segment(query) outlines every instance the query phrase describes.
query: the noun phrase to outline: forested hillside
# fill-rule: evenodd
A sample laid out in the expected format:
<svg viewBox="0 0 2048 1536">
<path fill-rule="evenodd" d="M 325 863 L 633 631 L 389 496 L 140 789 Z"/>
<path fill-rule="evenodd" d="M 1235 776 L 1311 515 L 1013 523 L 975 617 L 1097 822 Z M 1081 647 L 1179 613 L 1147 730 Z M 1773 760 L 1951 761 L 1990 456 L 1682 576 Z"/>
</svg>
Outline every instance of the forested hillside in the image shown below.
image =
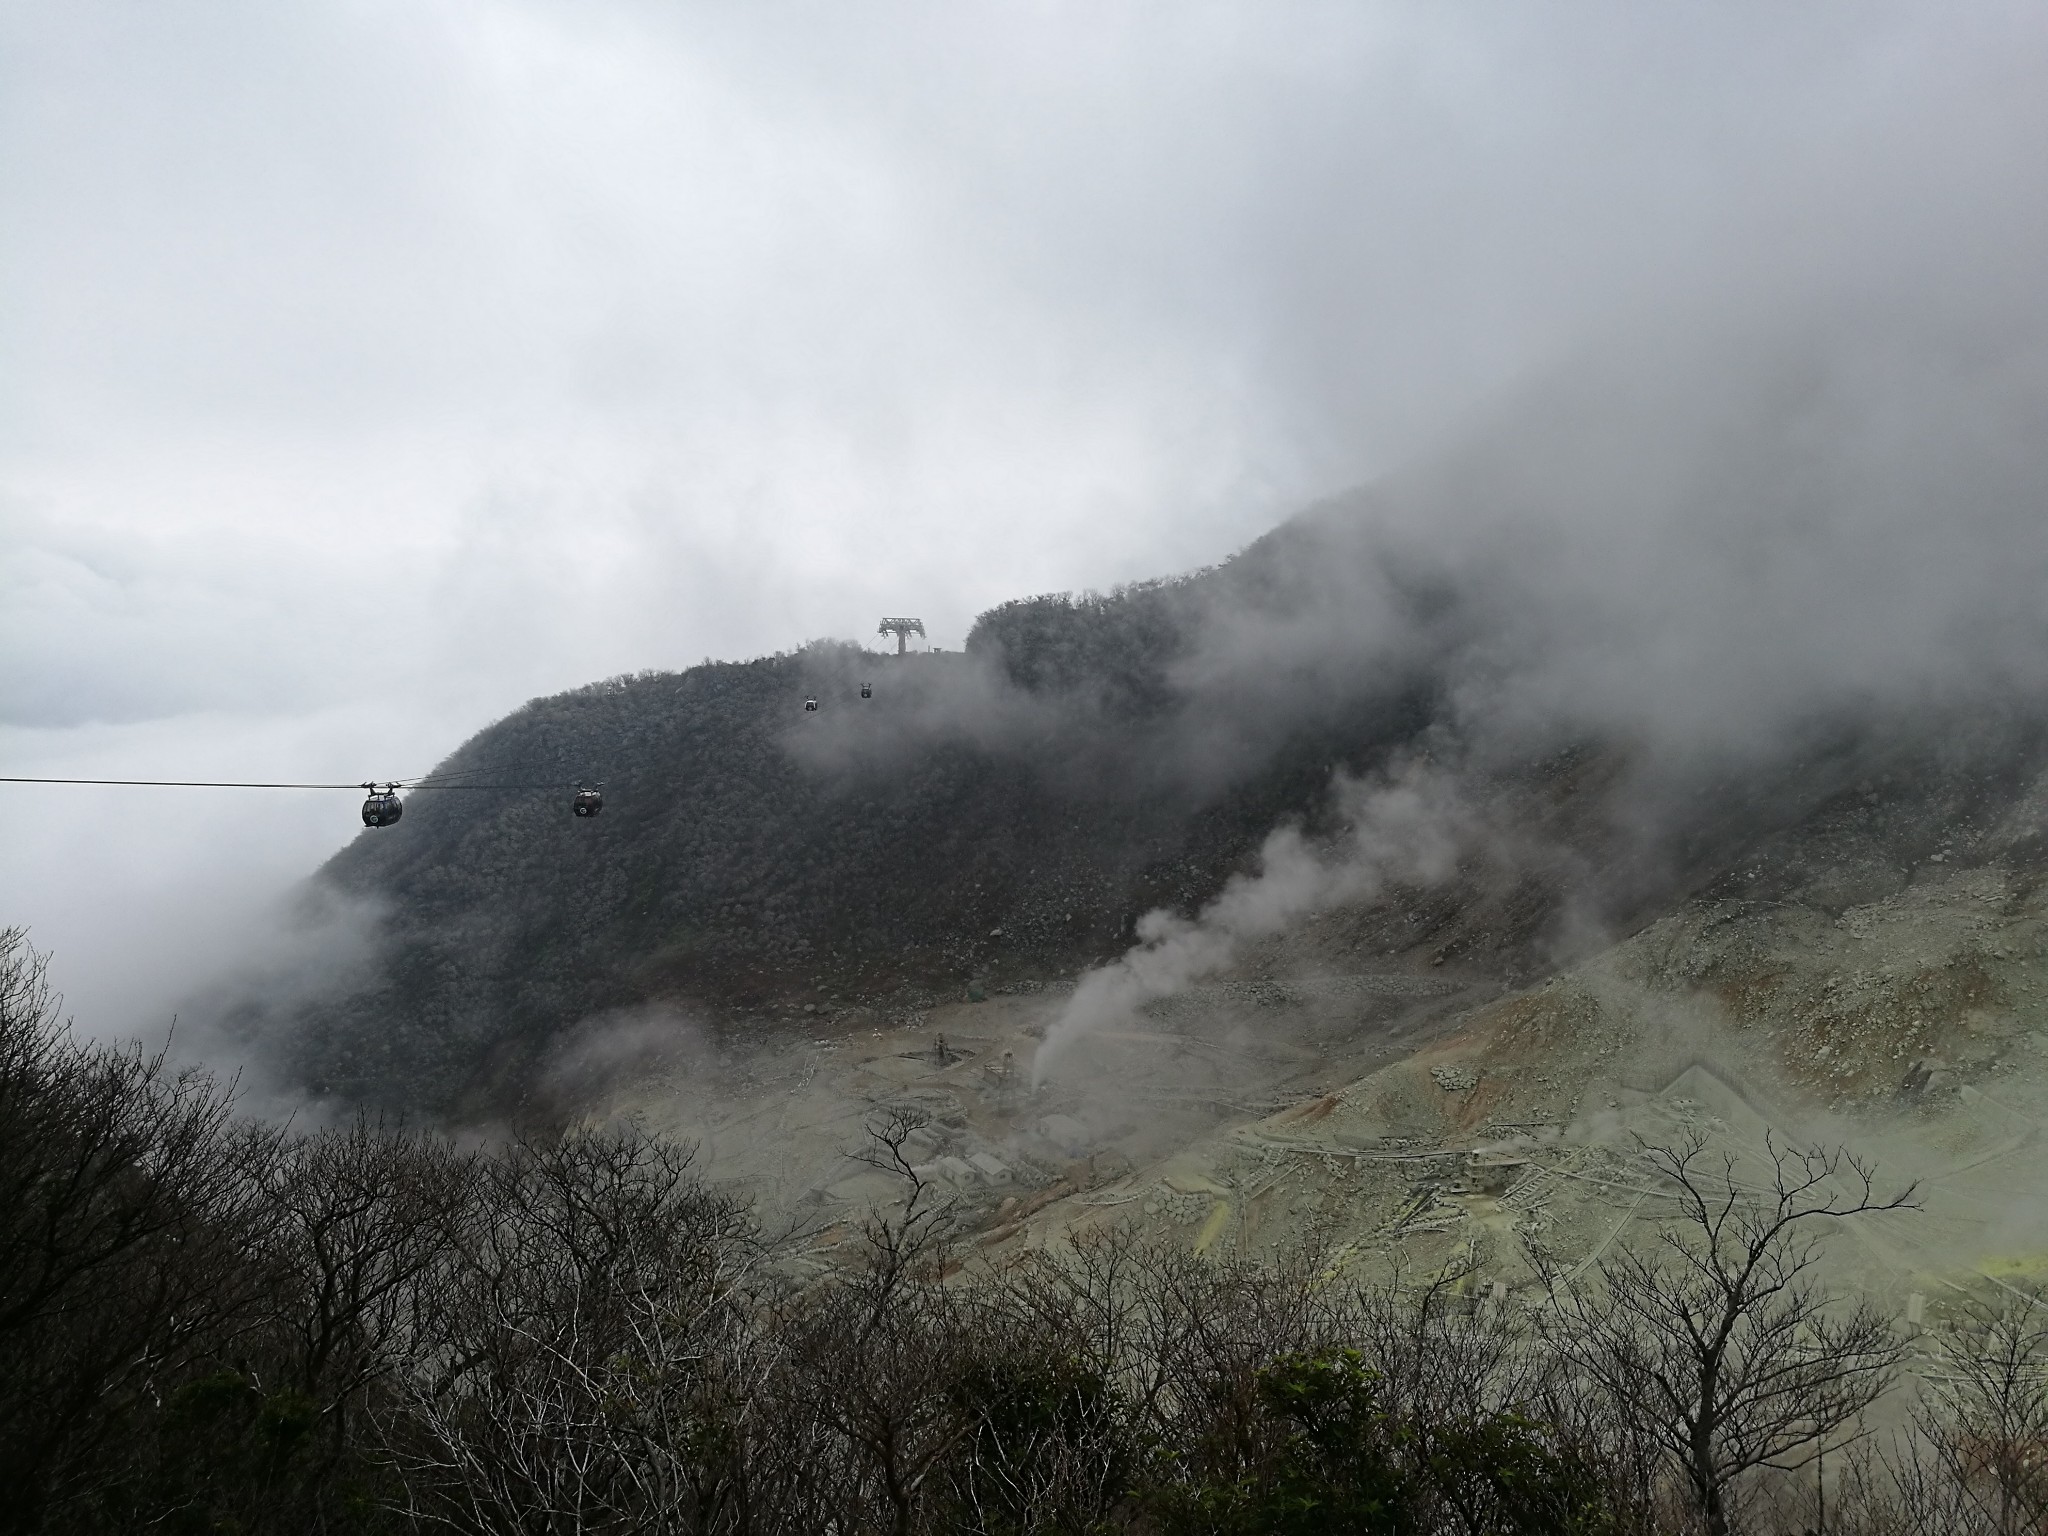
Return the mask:
<svg viewBox="0 0 2048 1536">
<path fill-rule="evenodd" d="M 500 783 L 604 781 L 603 815 L 571 819 L 565 791 L 419 790 L 398 827 L 364 834 L 321 874 L 321 887 L 375 900 L 383 913 L 370 985 L 289 1020 L 288 1052 L 294 1071 L 319 1093 L 438 1106 L 500 1092 L 551 1033 L 591 1013 L 656 997 L 709 1004 L 744 1015 L 836 996 L 909 997 L 1040 977 L 1114 951 L 1144 909 L 1199 902 L 1281 818 L 1315 815 L 1335 768 L 1366 772 L 1428 727 L 1434 704 L 1427 668 L 1385 669 L 1336 681 L 1309 672 L 1263 679 L 1266 718 L 1231 705 L 1232 678 L 1193 676 L 1220 600 L 1289 602 L 1286 539 L 1217 570 L 1101 596 L 1024 599 L 982 615 L 964 653 L 882 656 L 831 642 L 755 661 L 621 677 L 532 703 L 469 741 L 435 772 Z"/>
<path fill-rule="evenodd" d="M 364 833 L 320 874 L 311 896 L 370 914 L 369 962 L 356 981 L 307 1002 L 245 997 L 234 1016 L 289 1079 L 321 1095 L 465 1116 L 517 1105 L 538 1059 L 579 1020 L 649 1001 L 675 1004 L 742 1031 L 808 1006 L 897 1006 L 1068 975 L 1128 944 L 1137 915 L 1158 906 L 1193 912 L 1284 823 L 1327 832 L 1334 775 L 1371 776 L 1400 761 L 1452 762 L 1475 796 L 1509 795 L 1512 856 L 1404 908 L 1359 942 L 1383 954 L 1479 956 L 1506 976 L 1551 964 L 1570 934 L 1627 926 L 1871 771 L 1871 759 L 1953 749 L 1951 728 L 1819 710 L 1767 748 L 1685 749 L 1680 773 L 1635 739 L 1545 700 L 1528 658 L 1568 620 L 1529 607 L 1526 562 L 1416 559 L 1357 501 L 1315 508 L 1212 570 L 1101 595 L 1024 598 L 981 615 L 963 653 L 885 656 L 834 642 L 759 660 L 621 677 L 531 703 L 461 746 L 436 775 L 509 786 L 603 780 L 603 815 L 572 819 L 566 789 L 420 789 L 397 827 Z"/>
</svg>

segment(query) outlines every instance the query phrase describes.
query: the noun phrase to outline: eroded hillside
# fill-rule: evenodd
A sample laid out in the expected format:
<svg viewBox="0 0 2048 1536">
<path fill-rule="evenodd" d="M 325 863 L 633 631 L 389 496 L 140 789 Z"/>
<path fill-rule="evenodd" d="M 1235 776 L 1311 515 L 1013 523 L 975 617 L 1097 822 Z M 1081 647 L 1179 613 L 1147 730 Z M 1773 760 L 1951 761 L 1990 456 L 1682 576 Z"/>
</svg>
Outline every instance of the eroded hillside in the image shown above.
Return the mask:
<svg viewBox="0 0 2048 1536">
<path fill-rule="evenodd" d="M 1046 1066 L 1037 1053 L 1065 1005 L 1065 988 L 946 1005 L 906 1018 L 835 1011 L 789 1045 L 655 1061 L 593 1101 L 698 1140 L 707 1171 L 809 1221 L 819 1234 L 804 1263 L 826 1266 L 868 1212 L 903 1201 L 906 1178 L 872 1166 L 870 1130 L 893 1119 L 918 1126 L 905 1146 L 916 1176 L 938 1191 L 961 1251 L 995 1262 L 1099 1228 L 1134 1226 L 1204 1253 L 1325 1250 L 1332 1269 L 1367 1277 L 1449 1270 L 1495 1296 L 1540 1294 L 1539 1267 L 1576 1275 L 1619 1241 L 1639 1242 L 1671 1211 L 1672 1192 L 1641 1149 L 1696 1141 L 1750 1183 L 1767 1178 L 1772 1148 L 1846 1144 L 1894 1191 L 1918 1181 L 1916 1206 L 1867 1222 L 1826 1254 L 1833 1277 L 1928 1327 L 1987 1285 L 2048 1272 L 2048 1182 L 2037 1154 L 2048 1108 L 2048 774 L 1998 778 L 1980 762 L 1921 758 L 1907 771 L 1850 786 L 1653 922 L 1532 983 L 1516 986 L 1481 908 L 1467 911 L 1463 946 L 1428 933 L 1402 951 L 1374 945 L 1411 895 L 1335 910 L 1243 955 L 1239 964 L 1091 1034 Z"/>
</svg>

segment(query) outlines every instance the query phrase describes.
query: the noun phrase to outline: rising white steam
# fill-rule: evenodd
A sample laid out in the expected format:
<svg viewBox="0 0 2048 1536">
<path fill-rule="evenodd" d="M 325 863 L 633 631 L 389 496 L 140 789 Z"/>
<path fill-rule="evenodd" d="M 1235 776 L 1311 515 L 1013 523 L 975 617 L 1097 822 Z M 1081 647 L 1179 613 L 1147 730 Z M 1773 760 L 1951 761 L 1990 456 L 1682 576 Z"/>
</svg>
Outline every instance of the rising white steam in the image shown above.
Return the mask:
<svg viewBox="0 0 2048 1536">
<path fill-rule="evenodd" d="M 1147 1002 L 1170 996 L 1231 966 L 1242 943 L 1276 935 L 1295 922 L 1338 904 L 1375 897 L 1392 884 L 1423 886 L 1441 882 L 1453 873 L 1478 824 L 1451 775 L 1425 764 L 1411 764 L 1381 779 L 1362 782 L 1339 775 L 1332 792 L 1348 828 L 1334 844 L 1318 849 L 1293 825 L 1271 832 L 1260 849 L 1255 873 L 1234 875 L 1193 920 L 1161 908 L 1144 914 L 1135 925 L 1139 942 L 1117 961 L 1086 973 L 1044 1039 L 1033 1064 L 1034 1081 L 1041 1081 L 1063 1051 L 1082 1035 L 1126 1021 Z"/>
</svg>

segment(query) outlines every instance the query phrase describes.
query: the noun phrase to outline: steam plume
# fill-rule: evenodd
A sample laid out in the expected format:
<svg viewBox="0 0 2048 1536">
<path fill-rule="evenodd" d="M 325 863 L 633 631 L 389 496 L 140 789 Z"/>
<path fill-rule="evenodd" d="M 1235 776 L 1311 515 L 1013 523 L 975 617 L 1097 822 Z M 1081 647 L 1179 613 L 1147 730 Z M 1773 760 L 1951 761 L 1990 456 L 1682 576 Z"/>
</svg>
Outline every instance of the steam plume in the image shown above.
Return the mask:
<svg viewBox="0 0 2048 1536">
<path fill-rule="evenodd" d="M 1345 834 L 1329 850 L 1316 849 L 1297 826 L 1283 826 L 1266 837 L 1252 874 L 1234 876 L 1192 920 L 1159 908 L 1137 920 L 1137 942 L 1119 960 L 1086 973 L 1046 1036 L 1033 1064 L 1034 1080 L 1042 1080 L 1064 1050 L 1086 1033 L 1128 1020 L 1146 1003 L 1172 995 L 1232 965 L 1243 943 L 1273 936 L 1307 916 L 1345 902 L 1371 898 L 1394 884 L 1431 885 L 1451 876 L 1477 825 L 1451 774 L 1416 762 L 1374 782 L 1339 777 L 1332 792 L 1349 825 Z"/>
</svg>

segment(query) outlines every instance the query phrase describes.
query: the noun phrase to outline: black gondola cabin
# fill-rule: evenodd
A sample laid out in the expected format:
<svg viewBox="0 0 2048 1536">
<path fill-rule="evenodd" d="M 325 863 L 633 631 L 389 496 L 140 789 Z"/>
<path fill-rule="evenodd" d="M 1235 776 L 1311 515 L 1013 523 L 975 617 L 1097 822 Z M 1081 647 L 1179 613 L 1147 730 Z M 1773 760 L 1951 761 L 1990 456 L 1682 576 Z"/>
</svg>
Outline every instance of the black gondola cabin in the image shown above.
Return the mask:
<svg viewBox="0 0 2048 1536">
<path fill-rule="evenodd" d="M 603 806 L 603 798 L 600 789 L 579 787 L 575 792 L 572 802 L 572 813 L 577 817 L 590 817 L 598 815 Z"/>
<path fill-rule="evenodd" d="M 373 788 L 362 807 L 362 818 L 365 826 L 375 828 L 391 826 L 401 819 L 403 809 L 401 801 L 392 789 L 377 790 Z"/>
</svg>

